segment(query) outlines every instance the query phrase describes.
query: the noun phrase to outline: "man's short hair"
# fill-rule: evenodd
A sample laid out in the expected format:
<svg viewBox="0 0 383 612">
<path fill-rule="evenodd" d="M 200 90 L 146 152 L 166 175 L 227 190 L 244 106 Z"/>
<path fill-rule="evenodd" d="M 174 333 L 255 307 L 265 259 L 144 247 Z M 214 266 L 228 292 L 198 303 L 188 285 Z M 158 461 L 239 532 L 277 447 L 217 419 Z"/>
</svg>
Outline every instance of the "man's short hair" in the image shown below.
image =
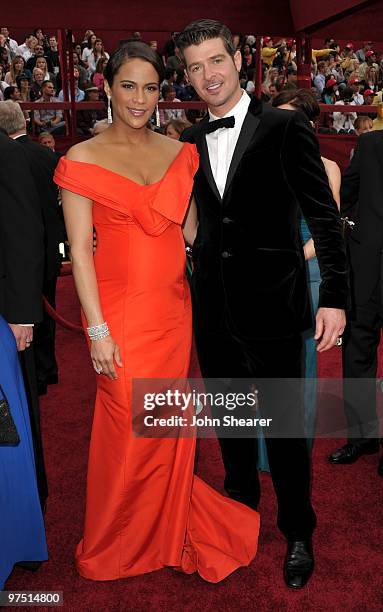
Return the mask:
<svg viewBox="0 0 383 612">
<path fill-rule="evenodd" d="M 50 84 L 54 86 L 54 85 L 53 81 L 49 80 L 46 80 L 42 83 L 41 88 L 44 89 L 47 84 Z"/>
<path fill-rule="evenodd" d="M 0 127 L 10 135 L 14 134 L 20 131 L 25 130 L 26 126 L 25 118 L 20 106 L 18 103 L 10 100 L 0 102 Z"/>
<path fill-rule="evenodd" d="M 233 57 L 236 51 L 232 34 L 227 26 L 216 20 L 204 19 L 200 19 L 192 22 L 179 34 L 176 40 L 176 44 L 179 49 L 181 57 L 184 61 L 184 50 L 190 46 L 194 45 L 198 45 L 207 40 L 211 40 L 220 37 L 224 44 L 226 51 Z"/>
</svg>

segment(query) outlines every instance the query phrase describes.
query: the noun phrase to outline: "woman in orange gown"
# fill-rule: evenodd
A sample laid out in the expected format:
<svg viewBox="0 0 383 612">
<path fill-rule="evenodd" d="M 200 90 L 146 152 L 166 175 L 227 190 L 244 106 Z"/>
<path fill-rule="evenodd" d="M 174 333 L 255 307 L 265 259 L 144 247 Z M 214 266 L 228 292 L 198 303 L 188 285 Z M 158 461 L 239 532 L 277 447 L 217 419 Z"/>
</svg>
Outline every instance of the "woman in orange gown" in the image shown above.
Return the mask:
<svg viewBox="0 0 383 612">
<path fill-rule="evenodd" d="M 163 378 L 182 379 L 187 378 L 191 346 L 191 302 L 185 272 L 185 249 L 182 230 L 192 244 L 196 229 L 195 203 L 190 203 L 194 175 L 198 168 L 198 155 L 194 146 L 169 139 L 145 127 L 157 104 L 162 76 L 155 54 L 143 42 L 132 42 L 112 55 L 106 70 L 106 91 L 113 103 L 113 124 L 99 136 L 75 146 L 60 161 L 54 178 L 63 189 L 63 206 L 72 256 L 73 273 L 82 307 L 85 329 L 107 322 L 111 335 L 90 342 L 91 356 L 97 375 L 97 393 L 90 447 L 84 536 L 76 550 L 77 567 L 82 576 L 95 580 L 111 580 L 144 573 L 168 566 L 190 573 L 197 571 L 206 581 L 219 582 L 238 567 L 248 565 L 256 555 L 259 526 L 259 513 L 235 501 L 222 496 L 194 475 L 195 438 L 137 438 L 132 431 L 132 378 Z M 93 225 L 97 233 L 97 251 L 93 260 L 92 245 Z"/>
</svg>

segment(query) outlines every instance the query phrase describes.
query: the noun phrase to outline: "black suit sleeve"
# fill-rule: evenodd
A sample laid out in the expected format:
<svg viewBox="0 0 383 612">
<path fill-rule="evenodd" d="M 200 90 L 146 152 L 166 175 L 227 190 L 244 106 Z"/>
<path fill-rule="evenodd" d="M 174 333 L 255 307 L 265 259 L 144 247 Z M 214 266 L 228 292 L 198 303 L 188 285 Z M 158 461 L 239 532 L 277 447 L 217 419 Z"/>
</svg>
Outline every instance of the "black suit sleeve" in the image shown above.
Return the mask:
<svg viewBox="0 0 383 612">
<path fill-rule="evenodd" d="M 294 192 L 299 205 L 306 219 L 313 238 L 321 275 L 321 282 L 319 296 L 319 307 L 346 308 L 348 304 L 348 288 L 346 256 L 341 222 L 337 207 L 332 195 L 327 176 L 320 154 L 318 142 L 313 131 L 302 114 L 298 112 L 292 112 L 286 128 L 282 157 L 288 183 Z"/>
<path fill-rule="evenodd" d="M 343 214 L 350 213 L 355 206 L 357 205 L 359 197 L 360 173 L 360 140 L 355 149 L 354 154 L 349 166 L 345 172 L 342 178 L 341 190 L 340 194 L 341 198 L 341 213 Z"/>
<path fill-rule="evenodd" d="M 42 288 L 44 261 L 44 246 L 43 227 L 37 192 L 28 161 L 22 148 L 11 141 L 6 143 L 3 139 L 1 144 L 0 185 L 0 272 L 1 314 L 10 323 L 36 323 L 42 320 Z"/>
</svg>

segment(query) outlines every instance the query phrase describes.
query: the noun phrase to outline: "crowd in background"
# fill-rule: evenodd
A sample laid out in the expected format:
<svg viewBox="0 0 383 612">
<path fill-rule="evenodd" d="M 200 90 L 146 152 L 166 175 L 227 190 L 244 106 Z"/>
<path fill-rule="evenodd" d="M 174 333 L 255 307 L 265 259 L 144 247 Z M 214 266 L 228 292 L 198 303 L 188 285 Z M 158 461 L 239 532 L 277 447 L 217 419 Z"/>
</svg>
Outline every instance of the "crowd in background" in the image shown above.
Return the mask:
<svg viewBox="0 0 383 612">
<path fill-rule="evenodd" d="M 312 49 L 312 64 L 311 81 L 312 89 L 319 102 L 331 105 L 369 105 L 382 103 L 383 73 L 383 55 L 375 49 L 372 41 L 365 41 L 358 50 L 351 41 L 342 48 L 334 39 L 328 38 L 323 43 L 323 49 Z M 64 101 L 65 97 L 62 88 L 60 54 L 56 34 L 46 34 L 40 27 L 26 35 L 24 42 L 14 40 L 8 27 L 0 27 L 0 99 L 35 103 Z M 73 40 L 73 63 L 76 102 L 105 100 L 103 72 L 109 57 L 101 38 L 91 30 L 87 30 L 81 42 Z M 262 75 L 261 98 L 268 103 L 283 90 L 297 87 L 297 72 L 296 41 L 290 37 L 277 40 L 265 35 L 262 40 Z M 165 78 L 161 85 L 161 100 L 170 103 L 179 101 L 184 102 L 199 100 L 196 93 L 185 78 L 184 68 L 176 42 L 178 32 L 174 32 L 160 51 L 156 40 L 146 41 L 158 54 L 165 66 Z M 256 91 L 256 36 L 236 34 L 235 43 L 242 55 L 241 86 L 252 96 Z M 65 119 L 63 110 L 40 110 L 25 111 L 27 122 L 31 125 L 33 119 L 36 133 L 65 134 Z M 199 120 L 203 114 L 200 110 L 175 108 L 160 110 L 161 128 L 176 137 L 175 130 Z M 321 116 L 320 131 L 332 133 L 358 133 L 355 123 L 361 112 L 344 113 L 335 111 Z M 77 117 L 77 132 L 86 136 L 92 136 L 96 122 L 106 119 L 106 111 L 102 109 L 94 110 L 78 110 Z M 382 119 L 378 113 L 374 128 L 381 129 Z M 141 39 L 140 32 L 134 32 L 132 38 Z M 170 121 L 183 122 L 181 127 L 179 123 L 169 125 Z"/>
</svg>

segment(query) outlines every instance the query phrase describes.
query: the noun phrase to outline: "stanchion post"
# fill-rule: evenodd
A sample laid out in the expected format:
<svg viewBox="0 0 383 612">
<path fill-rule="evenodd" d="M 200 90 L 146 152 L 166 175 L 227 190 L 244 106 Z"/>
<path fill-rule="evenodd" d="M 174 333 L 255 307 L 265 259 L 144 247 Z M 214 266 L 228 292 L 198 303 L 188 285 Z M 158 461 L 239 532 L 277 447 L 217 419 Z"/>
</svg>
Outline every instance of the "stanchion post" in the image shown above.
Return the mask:
<svg viewBox="0 0 383 612">
<path fill-rule="evenodd" d="M 257 98 L 261 98 L 262 88 L 262 37 L 257 35 L 256 40 L 256 45 L 255 68 L 254 80 L 255 84 L 255 94 Z"/>
</svg>

